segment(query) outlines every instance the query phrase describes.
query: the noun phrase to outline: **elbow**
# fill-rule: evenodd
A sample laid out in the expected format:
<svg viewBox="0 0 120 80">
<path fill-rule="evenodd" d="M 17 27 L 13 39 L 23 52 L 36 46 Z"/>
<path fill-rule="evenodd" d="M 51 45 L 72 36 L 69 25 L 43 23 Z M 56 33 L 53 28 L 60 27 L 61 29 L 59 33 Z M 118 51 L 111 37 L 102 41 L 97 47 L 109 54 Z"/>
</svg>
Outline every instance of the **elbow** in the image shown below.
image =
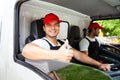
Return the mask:
<svg viewBox="0 0 120 80">
<path fill-rule="evenodd" d="M 38 46 L 32 43 L 27 44 L 23 49 L 22 52 L 22 56 L 23 56 L 28 59 L 33 60 L 37 60 L 41 59 L 38 53 L 39 49 L 38 51 Z"/>
<path fill-rule="evenodd" d="M 24 58 L 29 58 L 30 54 L 30 51 L 26 49 L 23 49 L 22 52 L 22 56 L 26 57 Z"/>
<path fill-rule="evenodd" d="M 32 59 L 32 54 L 31 50 L 29 46 L 29 44 L 28 44 L 23 48 L 22 52 L 22 56 L 26 57 L 24 58 Z"/>
</svg>

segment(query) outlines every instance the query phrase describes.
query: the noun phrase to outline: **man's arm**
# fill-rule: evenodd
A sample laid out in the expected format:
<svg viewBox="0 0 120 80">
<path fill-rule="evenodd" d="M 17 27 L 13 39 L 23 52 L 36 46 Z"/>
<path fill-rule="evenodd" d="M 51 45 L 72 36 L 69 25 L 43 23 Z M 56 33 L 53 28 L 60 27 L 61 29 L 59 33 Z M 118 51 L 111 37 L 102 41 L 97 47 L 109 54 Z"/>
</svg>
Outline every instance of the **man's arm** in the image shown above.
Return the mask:
<svg viewBox="0 0 120 80">
<path fill-rule="evenodd" d="M 54 56 L 50 54 L 48 54 L 49 50 L 42 49 L 42 48 L 37 45 L 33 43 L 29 43 L 27 44 L 26 44 L 22 51 L 22 55 L 26 58 L 33 60 L 38 60 L 42 59 L 40 60 L 45 59 L 54 59 Z M 49 53 L 54 53 L 52 51 Z M 43 52 L 44 54 L 45 55 L 42 54 Z"/>
<path fill-rule="evenodd" d="M 52 50 L 44 49 L 33 43 L 28 43 L 28 45 L 27 43 L 23 49 L 22 54 L 25 58 L 27 58 L 33 60 L 53 60 L 68 61 L 68 63 L 71 59 L 73 55 L 71 52 L 66 49 L 66 44 L 63 44 L 59 50 Z"/>
<path fill-rule="evenodd" d="M 88 51 L 80 51 L 83 53 L 87 55 L 88 57 Z"/>
<path fill-rule="evenodd" d="M 84 63 L 92 65 L 99 68 L 100 69 L 106 71 L 106 70 L 110 70 L 110 66 L 107 64 L 103 64 L 91 58 L 87 55 L 73 48 L 70 49 L 74 52 L 73 53 L 74 57 L 78 60 Z"/>
</svg>

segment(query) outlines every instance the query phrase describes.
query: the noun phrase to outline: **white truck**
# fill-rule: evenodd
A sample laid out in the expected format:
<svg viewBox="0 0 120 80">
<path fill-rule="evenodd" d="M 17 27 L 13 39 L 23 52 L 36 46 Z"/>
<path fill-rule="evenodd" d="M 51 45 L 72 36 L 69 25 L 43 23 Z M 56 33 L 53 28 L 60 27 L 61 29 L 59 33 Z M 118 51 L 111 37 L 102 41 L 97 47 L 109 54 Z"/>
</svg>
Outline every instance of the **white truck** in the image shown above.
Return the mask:
<svg viewBox="0 0 120 80">
<path fill-rule="evenodd" d="M 46 14 L 52 12 L 56 14 L 60 17 L 61 20 L 69 22 L 69 25 L 78 25 L 81 31 L 80 35 L 83 36 L 82 29 L 87 28 L 87 27 L 92 19 L 91 20 L 91 15 L 80 13 L 80 12 L 76 10 L 76 11 L 66 7 L 55 4 L 54 5 L 54 1 L 56 2 L 59 0 L 53 0 L 53 4 L 51 0 L 51 2 L 47 2 L 43 0 L 9 0 L 1 0 L 0 3 L 0 80 L 52 80 L 43 72 L 42 72 L 37 68 L 23 61 L 22 58 L 20 54 L 22 50 L 23 46 L 24 48 L 26 38 L 30 35 L 30 25 L 32 21 L 42 18 Z M 58 38 L 67 38 L 68 34 L 66 32 L 67 29 L 64 29 L 64 25 L 68 27 L 68 23 L 67 25 L 63 23 L 64 24 L 60 24 L 63 26 L 59 35 Z M 98 0 L 96 0 L 91 0 L 91 2 L 94 2 Z M 73 0 L 68 1 L 68 0 L 65 1 L 71 2 Z M 64 1 L 60 1 L 63 2 L 64 4 Z M 65 33 L 61 32 L 64 31 Z M 75 6 L 75 5 L 76 4 L 72 5 Z M 79 10 L 79 5 L 78 8 Z M 83 6 L 86 7 L 88 6 Z M 88 1 L 87 3 L 89 3 Z M 81 1 L 83 0 L 80 0 Z M 117 14 L 117 11 L 116 12 Z"/>
</svg>

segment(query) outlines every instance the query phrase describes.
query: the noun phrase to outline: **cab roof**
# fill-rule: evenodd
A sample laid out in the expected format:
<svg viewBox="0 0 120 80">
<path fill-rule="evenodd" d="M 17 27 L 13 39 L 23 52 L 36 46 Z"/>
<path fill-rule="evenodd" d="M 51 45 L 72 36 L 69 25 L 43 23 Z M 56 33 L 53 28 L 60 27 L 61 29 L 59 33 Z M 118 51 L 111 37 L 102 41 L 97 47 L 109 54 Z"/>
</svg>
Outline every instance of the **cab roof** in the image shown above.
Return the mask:
<svg viewBox="0 0 120 80">
<path fill-rule="evenodd" d="M 100 19 L 115 18 L 120 18 L 120 0 L 42 0 L 45 1 L 56 4 L 57 5 L 63 6 L 64 7 L 69 8 L 71 9 L 87 15 L 88 15 L 93 19 Z"/>
</svg>

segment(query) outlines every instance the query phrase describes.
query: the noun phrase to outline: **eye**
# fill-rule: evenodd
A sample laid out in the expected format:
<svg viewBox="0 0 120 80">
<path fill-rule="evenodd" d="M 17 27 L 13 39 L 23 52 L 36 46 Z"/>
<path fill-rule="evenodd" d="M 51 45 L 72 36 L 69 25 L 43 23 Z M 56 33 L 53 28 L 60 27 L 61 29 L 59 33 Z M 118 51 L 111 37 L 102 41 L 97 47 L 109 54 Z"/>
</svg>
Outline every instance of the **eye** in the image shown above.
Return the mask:
<svg viewBox="0 0 120 80">
<path fill-rule="evenodd" d="M 60 26 L 59 23 L 57 23 L 53 26 L 59 27 Z"/>
</svg>

